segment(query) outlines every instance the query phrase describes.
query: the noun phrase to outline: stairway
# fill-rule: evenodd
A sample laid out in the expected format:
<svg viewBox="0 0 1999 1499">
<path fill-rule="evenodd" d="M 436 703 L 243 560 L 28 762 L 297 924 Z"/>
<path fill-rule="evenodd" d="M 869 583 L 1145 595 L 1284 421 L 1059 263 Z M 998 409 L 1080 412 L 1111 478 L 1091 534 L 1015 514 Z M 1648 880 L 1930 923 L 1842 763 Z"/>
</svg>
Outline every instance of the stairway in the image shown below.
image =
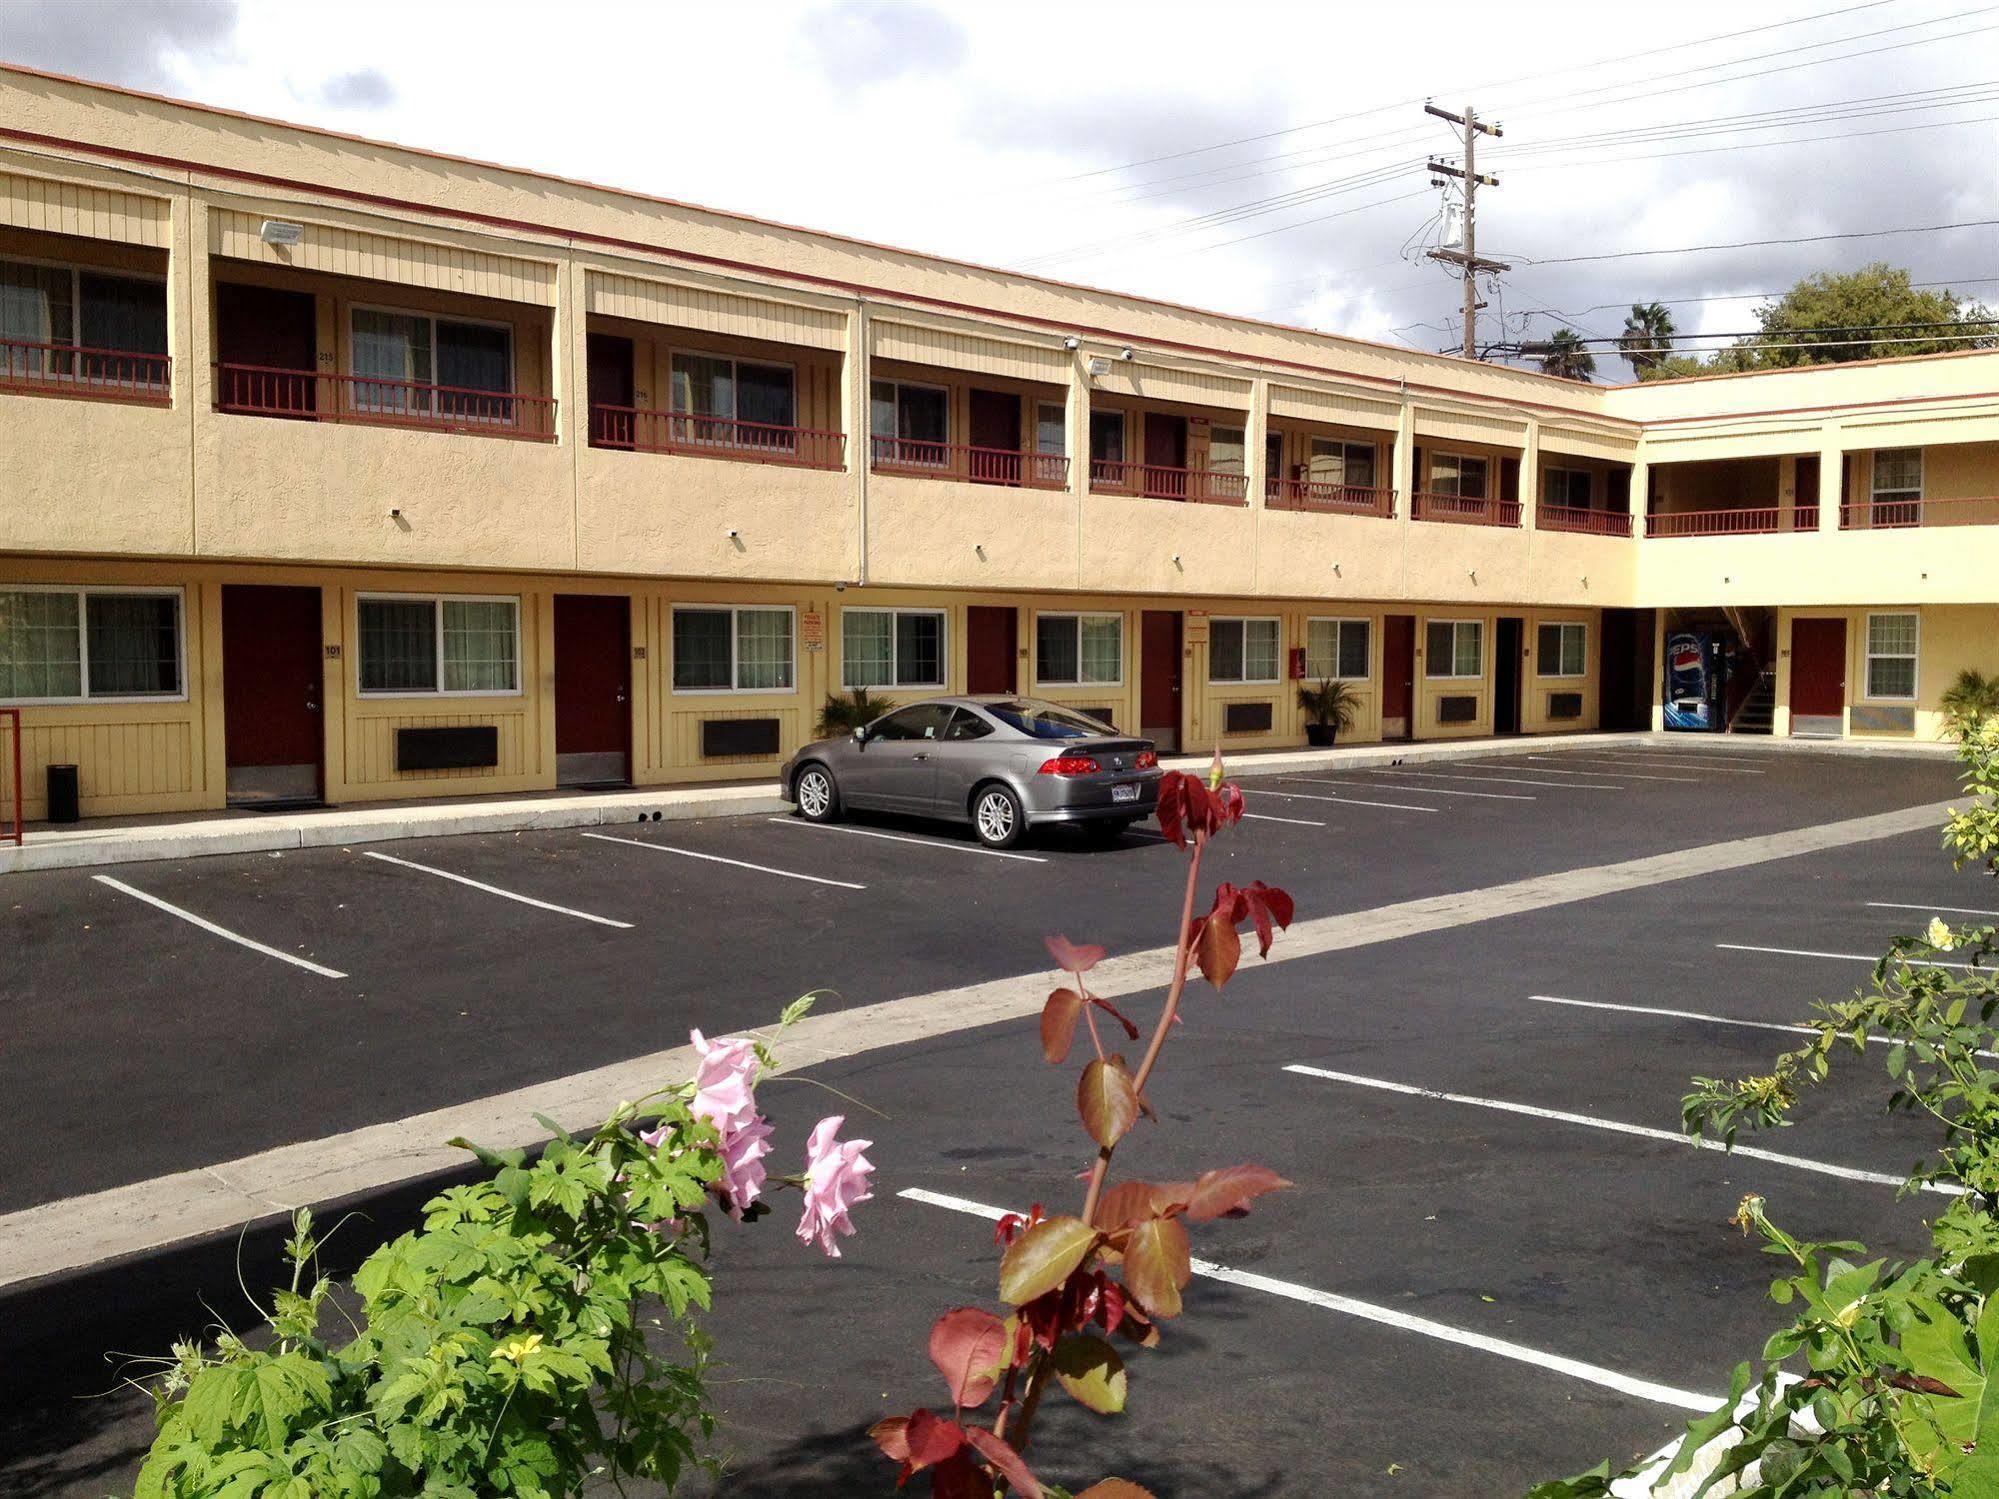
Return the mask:
<svg viewBox="0 0 1999 1499">
<path fill-rule="evenodd" d="M 1728 733 L 1770 735 L 1773 731 L 1775 691 L 1775 670 L 1767 667 L 1759 672 L 1757 681 L 1740 705 L 1728 724 Z"/>
</svg>

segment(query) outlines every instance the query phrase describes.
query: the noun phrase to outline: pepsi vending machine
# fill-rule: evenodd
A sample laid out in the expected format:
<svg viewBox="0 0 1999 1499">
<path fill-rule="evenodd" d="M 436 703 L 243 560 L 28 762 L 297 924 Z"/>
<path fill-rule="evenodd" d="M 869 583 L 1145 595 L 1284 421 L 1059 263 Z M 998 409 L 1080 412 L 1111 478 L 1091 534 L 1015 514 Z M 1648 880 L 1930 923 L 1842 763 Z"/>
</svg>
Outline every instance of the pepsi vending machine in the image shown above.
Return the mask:
<svg viewBox="0 0 1999 1499">
<path fill-rule="evenodd" d="M 1671 730 L 1718 731 L 1724 724 L 1723 704 L 1727 677 L 1727 652 L 1719 635 L 1681 630 L 1667 636 L 1665 662 L 1664 727 Z"/>
</svg>

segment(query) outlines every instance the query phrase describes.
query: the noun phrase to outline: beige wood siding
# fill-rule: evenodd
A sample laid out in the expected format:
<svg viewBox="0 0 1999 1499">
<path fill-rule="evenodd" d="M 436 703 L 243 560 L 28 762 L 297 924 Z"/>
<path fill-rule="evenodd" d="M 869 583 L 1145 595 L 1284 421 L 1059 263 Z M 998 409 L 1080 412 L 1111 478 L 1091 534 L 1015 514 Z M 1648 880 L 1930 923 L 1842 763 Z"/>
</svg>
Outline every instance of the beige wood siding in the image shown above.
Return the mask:
<svg viewBox="0 0 1999 1499">
<path fill-rule="evenodd" d="M 347 709 L 345 783 L 352 788 L 397 783 L 496 779 L 511 780 L 537 771 L 533 714 L 525 698 L 498 710 L 426 711 L 376 712 L 377 705 L 358 700 Z M 498 727 L 498 766 L 425 771 L 421 774 L 396 771 L 396 730 L 407 727 L 460 727 L 491 724 Z"/>
<path fill-rule="evenodd" d="M 588 312 L 599 315 L 691 328 L 713 333 L 780 344 L 826 349 L 844 348 L 847 318 L 843 312 L 689 285 L 607 273 L 590 272 L 587 283 Z"/>
<path fill-rule="evenodd" d="M 876 319 L 870 321 L 873 357 L 1044 383 L 1067 383 L 1072 365 L 1071 357 L 1066 350 L 985 337 L 950 329 Z"/>
<path fill-rule="evenodd" d="M 76 765 L 84 813 L 95 816 L 155 808 L 198 790 L 198 772 L 194 725 L 189 709 L 184 704 L 170 711 L 182 716 L 171 717 L 151 707 L 124 708 L 108 706 L 94 710 L 105 716 L 81 721 L 82 709 L 24 709 L 22 716 L 22 756 L 24 816 L 31 821 L 46 815 L 46 769 L 51 764 Z M 0 774 L 0 788 L 11 794 L 11 730 L 0 730 L 0 751 L 8 762 Z"/>
<path fill-rule="evenodd" d="M 1334 425 L 1360 426 L 1393 432 L 1398 426 L 1398 409 L 1395 403 L 1376 401 L 1342 392 L 1307 389 L 1272 385 L 1270 393 L 1271 413 L 1274 418 L 1287 418 Z"/>
<path fill-rule="evenodd" d="M 1489 445 L 1502 448 L 1519 449 L 1525 442 L 1525 426 L 1524 422 L 1503 420 L 1461 412 L 1419 408 L 1415 415 L 1415 429 L 1419 437 Z"/>
<path fill-rule="evenodd" d="M 0 173 L 0 225 L 162 248 L 170 243 L 169 207 L 167 200 L 21 174 Z"/>
<path fill-rule="evenodd" d="M 1220 406 L 1247 412 L 1250 405 L 1250 381 L 1187 370 L 1169 369 L 1113 360 L 1111 370 L 1091 382 L 1096 392 L 1147 401 L 1169 401 L 1201 406 Z"/>
<path fill-rule="evenodd" d="M 556 266 L 545 262 L 306 221 L 303 243 L 279 248 L 265 244 L 258 234 L 265 215 L 216 208 L 209 214 L 212 254 L 229 258 L 516 302 L 553 307 L 556 297 Z"/>
<path fill-rule="evenodd" d="M 1627 437 L 1569 428 L 1545 427 L 1540 432 L 1540 450 L 1543 455 L 1570 455 L 1626 463 L 1632 462 L 1636 456 L 1637 444 L 1635 435 Z"/>
</svg>

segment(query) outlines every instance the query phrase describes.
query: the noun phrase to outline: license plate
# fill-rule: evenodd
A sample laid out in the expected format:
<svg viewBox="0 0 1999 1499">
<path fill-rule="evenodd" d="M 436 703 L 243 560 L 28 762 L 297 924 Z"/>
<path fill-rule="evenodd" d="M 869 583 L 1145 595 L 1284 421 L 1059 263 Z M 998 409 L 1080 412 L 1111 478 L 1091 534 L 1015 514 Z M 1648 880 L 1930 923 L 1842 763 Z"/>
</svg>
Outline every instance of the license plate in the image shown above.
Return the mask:
<svg viewBox="0 0 1999 1499">
<path fill-rule="evenodd" d="M 1140 787 L 1136 784 L 1115 785 L 1111 789 L 1113 802 L 1128 802 L 1137 800 Z"/>
</svg>

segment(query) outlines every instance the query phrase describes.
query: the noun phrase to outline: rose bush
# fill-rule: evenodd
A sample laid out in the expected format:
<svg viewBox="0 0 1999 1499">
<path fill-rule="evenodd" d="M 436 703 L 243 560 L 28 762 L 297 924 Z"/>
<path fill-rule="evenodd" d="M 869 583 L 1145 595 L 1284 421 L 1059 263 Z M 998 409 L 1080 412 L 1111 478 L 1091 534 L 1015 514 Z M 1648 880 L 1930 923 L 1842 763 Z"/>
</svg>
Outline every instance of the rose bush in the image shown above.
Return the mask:
<svg viewBox="0 0 1999 1499">
<path fill-rule="evenodd" d="M 1219 755 L 1207 781 L 1173 771 L 1162 779 L 1157 816 L 1163 833 L 1188 855 L 1171 978 L 1157 1021 L 1135 1070 L 1103 1040 L 1110 1025 L 1135 1042 L 1141 1029 L 1110 1000 L 1092 991 L 1088 976 L 1105 957 L 1105 949 L 1050 936 L 1048 952 L 1068 980 L 1049 995 L 1040 1018 L 1040 1043 L 1049 1064 L 1066 1060 L 1081 1023 L 1091 1049 L 1078 1081 L 1076 1104 L 1082 1127 L 1095 1146 L 1079 1214 L 1048 1214 L 1039 1203 L 998 1223 L 998 1290 L 1005 1312 L 964 1305 L 945 1312 L 933 1325 L 927 1349 L 949 1395 L 949 1405 L 880 1421 L 870 1431 L 885 1455 L 898 1465 L 898 1483 L 926 1474 L 935 1499 L 992 1499 L 1003 1488 L 1025 1499 L 1067 1499 L 1068 1491 L 1037 1476 L 1026 1460 L 1037 1408 L 1051 1385 L 1092 1412 L 1112 1415 L 1124 1409 L 1129 1376 L 1112 1336 L 1143 1348 L 1158 1344 L 1162 1323 L 1178 1314 L 1191 1272 L 1188 1226 L 1243 1213 L 1252 1199 L 1290 1184 L 1265 1167 L 1244 1164 L 1209 1171 L 1192 1182 L 1109 1181 L 1113 1154 L 1142 1116 L 1155 1117 L 1145 1095 L 1194 969 L 1219 991 L 1238 968 L 1246 924 L 1264 955 L 1294 914 L 1290 896 L 1261 882 L 1218 885 L 1207 911 L 1196 913 L 1203 852 L 1210 841 L 1241 821 L 1243 793 L 1223 780 Z M 1143 1499 L 1147 1491 L 1121 1478 L 1106 1478 L 1085 1489 L 1076 1499 Z M 968 1419 L 998 1396 L 989 1423 Z"/>
</svg>

